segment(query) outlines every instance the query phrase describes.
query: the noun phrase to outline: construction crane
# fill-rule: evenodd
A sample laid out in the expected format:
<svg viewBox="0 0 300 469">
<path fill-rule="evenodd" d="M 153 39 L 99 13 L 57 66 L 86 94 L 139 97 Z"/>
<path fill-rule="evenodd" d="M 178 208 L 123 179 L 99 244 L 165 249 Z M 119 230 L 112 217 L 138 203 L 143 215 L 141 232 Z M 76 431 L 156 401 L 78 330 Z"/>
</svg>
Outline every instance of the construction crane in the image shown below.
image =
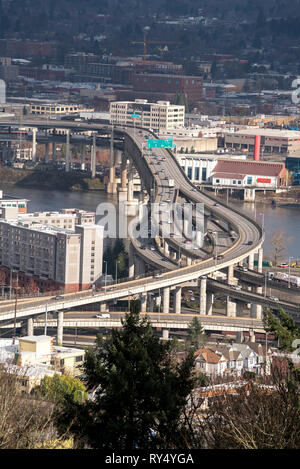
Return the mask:
<svg viewBox="0 0 300 469">
<path fill-rule="evenodd" d="M 136 41 L 132 41 L 131 44 L 143 44 L 144 48 L 144 61 L 146 60 L 147 50 L 147 44 L 182 44 L 182 42 L 170 41 L 147 41 L 146 36 L 146 34 L 144 34 L 144 40 L 141 42 Z"/>
</svg>

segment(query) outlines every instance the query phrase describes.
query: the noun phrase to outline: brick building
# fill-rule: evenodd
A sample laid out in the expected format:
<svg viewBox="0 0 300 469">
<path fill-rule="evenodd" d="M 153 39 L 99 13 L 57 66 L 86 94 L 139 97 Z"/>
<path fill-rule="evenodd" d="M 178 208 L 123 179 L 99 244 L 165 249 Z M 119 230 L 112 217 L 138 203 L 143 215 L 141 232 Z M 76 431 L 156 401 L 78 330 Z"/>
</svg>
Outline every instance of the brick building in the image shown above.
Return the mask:
<svg viewBox="0 0 300 469">
<path fill-rule="evenodd" d="M 198 102 L 203 97 L 203 78 L 198 76 L 173 75 L 169 74 L 145 73 L 134 73 L 132 81 L 133 89 L 134 91 L 138 91 L 154 93 L 171 93 L 175 95 L 185 95 L 189 104 Z"/>
</svg>

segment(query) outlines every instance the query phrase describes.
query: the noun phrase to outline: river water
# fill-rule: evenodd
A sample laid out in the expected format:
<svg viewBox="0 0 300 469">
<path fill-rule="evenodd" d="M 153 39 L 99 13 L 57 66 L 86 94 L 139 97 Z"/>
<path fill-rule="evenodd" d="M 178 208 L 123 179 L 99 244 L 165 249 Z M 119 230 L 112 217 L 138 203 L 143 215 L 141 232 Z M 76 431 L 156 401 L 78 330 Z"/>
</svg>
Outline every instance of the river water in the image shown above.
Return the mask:
<svg viewBox="0 0 300 469">
<path fill-rule="evenodd" d="M 105 193 L 107 192 L 74 192 L 53 190 L 49 191 L 27 188 L 23 188 L 11 185 L 7 186 L 3 185 L 0 189 L 4 189 L 4 194 L 27 199 L 30 201 L 28 205 L 28 211 L 54 211 L 63 208 L 77 208 L 91 211 L 95 211 L 99 203 L 106 202 L 117 203 L 116 198 Z M 287 249 L 285 253 L 286 261 L 290 255 L 296 259 L 300 259 L 300 208 L 282 207 L 273 208 L 272 206 L 258 203 L 247 203 L 239 201 L 229 201 L 234 205 L 250 213 L 253 217 L 256 211 L 256 219 L 265 226 L 266 234 L 266 240 L 264 244 L 265 253 L 271 249 L 268 241 L 273 232 L 280 230 L 284 230 L 286 238 L 293 238 L 287 245 Z"/>
</svg>

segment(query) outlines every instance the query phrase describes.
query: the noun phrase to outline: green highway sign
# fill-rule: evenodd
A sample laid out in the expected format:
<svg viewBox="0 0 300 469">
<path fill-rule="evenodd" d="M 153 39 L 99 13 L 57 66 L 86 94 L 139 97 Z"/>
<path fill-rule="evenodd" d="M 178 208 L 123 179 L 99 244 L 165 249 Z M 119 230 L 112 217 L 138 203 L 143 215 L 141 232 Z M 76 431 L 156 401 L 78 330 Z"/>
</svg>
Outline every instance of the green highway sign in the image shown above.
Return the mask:
<svg viewBox="0 0 300 469">
<path fill-rule="evenodd" d="M 140 117 L 140 115 L 138 114 L 132 114 L 131 117 L 133 119 L 139 119 Z"/>
<path fill-rule="evenodd" d="M 148 148 L 173 148 L 173 139 L 148 139 Z"/>
</svg>

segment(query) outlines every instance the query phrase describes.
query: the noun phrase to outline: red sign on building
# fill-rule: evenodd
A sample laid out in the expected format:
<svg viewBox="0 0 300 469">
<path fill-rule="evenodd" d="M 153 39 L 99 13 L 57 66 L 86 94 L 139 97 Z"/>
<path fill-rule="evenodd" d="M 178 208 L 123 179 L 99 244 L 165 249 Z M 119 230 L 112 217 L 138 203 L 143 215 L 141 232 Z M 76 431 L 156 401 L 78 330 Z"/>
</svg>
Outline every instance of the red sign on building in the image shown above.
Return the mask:
<svg viewBox="0 0 300 469">
<path fill-rule="evenodd" d="M 271 183 L 271 179 L 269 178 L 257 178 L 257 182 L 260 183 Z"/>
</svg>

